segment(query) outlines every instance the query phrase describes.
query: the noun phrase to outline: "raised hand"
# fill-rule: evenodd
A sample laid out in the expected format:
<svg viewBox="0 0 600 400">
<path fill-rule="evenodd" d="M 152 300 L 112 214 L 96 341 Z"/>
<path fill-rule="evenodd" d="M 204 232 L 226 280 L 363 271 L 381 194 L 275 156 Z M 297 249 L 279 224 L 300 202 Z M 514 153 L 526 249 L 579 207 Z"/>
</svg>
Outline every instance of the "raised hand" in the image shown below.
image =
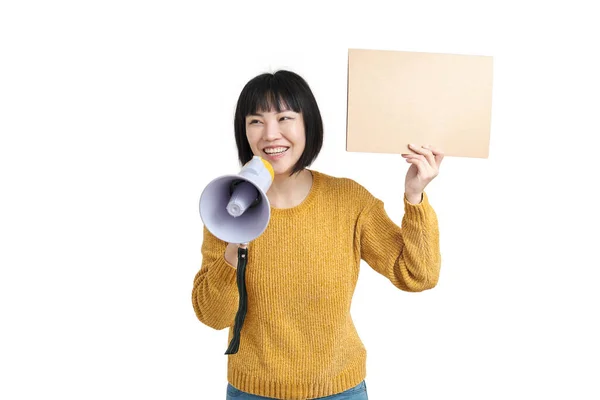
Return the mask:
<svg viewBox="0 0 600 400">
<path fill-rule="evenodd" d="M 439 168 L 444 156 L 443 152 L 429 146 L 419 146 L 411 144 L 409 148 L 417 154 L 402 154 L 402 156 L 408 163 L 412 164 L 407 172 L 405 180 L 405 194 L 408 201 L 415 204 L 420 203 L 425 187 L 439 174 Z"/>
</svg>

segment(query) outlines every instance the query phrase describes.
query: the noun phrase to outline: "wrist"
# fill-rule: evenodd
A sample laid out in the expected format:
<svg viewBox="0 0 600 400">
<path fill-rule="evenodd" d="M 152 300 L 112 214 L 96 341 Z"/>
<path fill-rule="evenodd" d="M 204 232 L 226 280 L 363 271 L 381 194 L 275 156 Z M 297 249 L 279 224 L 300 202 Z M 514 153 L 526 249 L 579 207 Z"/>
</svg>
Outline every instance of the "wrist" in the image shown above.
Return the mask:
<svg viewBox="0 0 600 400">
<path fill-rule="evenodd" d="M 408 202 L 412 204 L 420 204 L 423 198 L 423 194 L 422 192 L 416 193 L 405 192 L 405 197 Z"/>
</svg>

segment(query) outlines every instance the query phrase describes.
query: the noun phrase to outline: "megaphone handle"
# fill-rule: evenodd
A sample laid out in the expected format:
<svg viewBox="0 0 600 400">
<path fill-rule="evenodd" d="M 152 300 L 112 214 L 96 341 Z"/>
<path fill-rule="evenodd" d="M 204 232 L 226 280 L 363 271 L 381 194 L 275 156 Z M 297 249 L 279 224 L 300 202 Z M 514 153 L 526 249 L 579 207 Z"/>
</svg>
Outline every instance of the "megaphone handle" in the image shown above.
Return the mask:
<svg viewBox="0 0 600 400">
<path fill-rule="evenodd" d="M 234 328 L 234 335 L 225 354 L 234 354 L 238 352 L 240 341 L 241 331 L 243 323 L 244 322 L 247 310 L 247 295 L 245 281 L 245 277 L 248 254 L 248 249 L 246 248 L 238 247 L 238 254 L 237 277 L 237 282 L 239 297 L 239 306 L 236 314 Z"/>
</svg>

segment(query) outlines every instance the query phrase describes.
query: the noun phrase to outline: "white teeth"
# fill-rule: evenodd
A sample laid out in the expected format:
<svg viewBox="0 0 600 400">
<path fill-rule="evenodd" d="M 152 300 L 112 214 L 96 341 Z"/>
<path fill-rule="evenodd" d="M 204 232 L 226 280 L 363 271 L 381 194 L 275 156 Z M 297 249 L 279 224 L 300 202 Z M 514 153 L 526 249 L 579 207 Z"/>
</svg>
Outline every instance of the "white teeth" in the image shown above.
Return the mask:
<svg viewBox="0 0 600 400">
<path fill-rule="evenodd" d="M 277 147 L 279 148 L 274 148 L 264 149 L 264 152 L 268 154 L 279 154 L 284 152 L 288 149 L 284 147 Z"/>
</svg>

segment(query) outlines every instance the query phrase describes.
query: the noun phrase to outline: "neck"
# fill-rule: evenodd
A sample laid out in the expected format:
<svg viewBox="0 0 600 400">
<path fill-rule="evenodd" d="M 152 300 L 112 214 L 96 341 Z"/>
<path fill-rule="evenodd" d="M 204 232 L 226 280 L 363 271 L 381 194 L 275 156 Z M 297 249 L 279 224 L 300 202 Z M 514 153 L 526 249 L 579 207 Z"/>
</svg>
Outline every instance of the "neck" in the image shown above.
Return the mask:
<svg viewBox="0 0 600 400">
<path fill-rule="evenodd" d="M 291 208 L 301 203 L 310 191 L 312 184 L 312 173 L 308 170 L 305 169 L 291 176 L 287 174 L 279 174 L 275 175 L 274 179 L 267 193 L 267 196 L 271 204 L 274 208 Z"/>
</svg>

